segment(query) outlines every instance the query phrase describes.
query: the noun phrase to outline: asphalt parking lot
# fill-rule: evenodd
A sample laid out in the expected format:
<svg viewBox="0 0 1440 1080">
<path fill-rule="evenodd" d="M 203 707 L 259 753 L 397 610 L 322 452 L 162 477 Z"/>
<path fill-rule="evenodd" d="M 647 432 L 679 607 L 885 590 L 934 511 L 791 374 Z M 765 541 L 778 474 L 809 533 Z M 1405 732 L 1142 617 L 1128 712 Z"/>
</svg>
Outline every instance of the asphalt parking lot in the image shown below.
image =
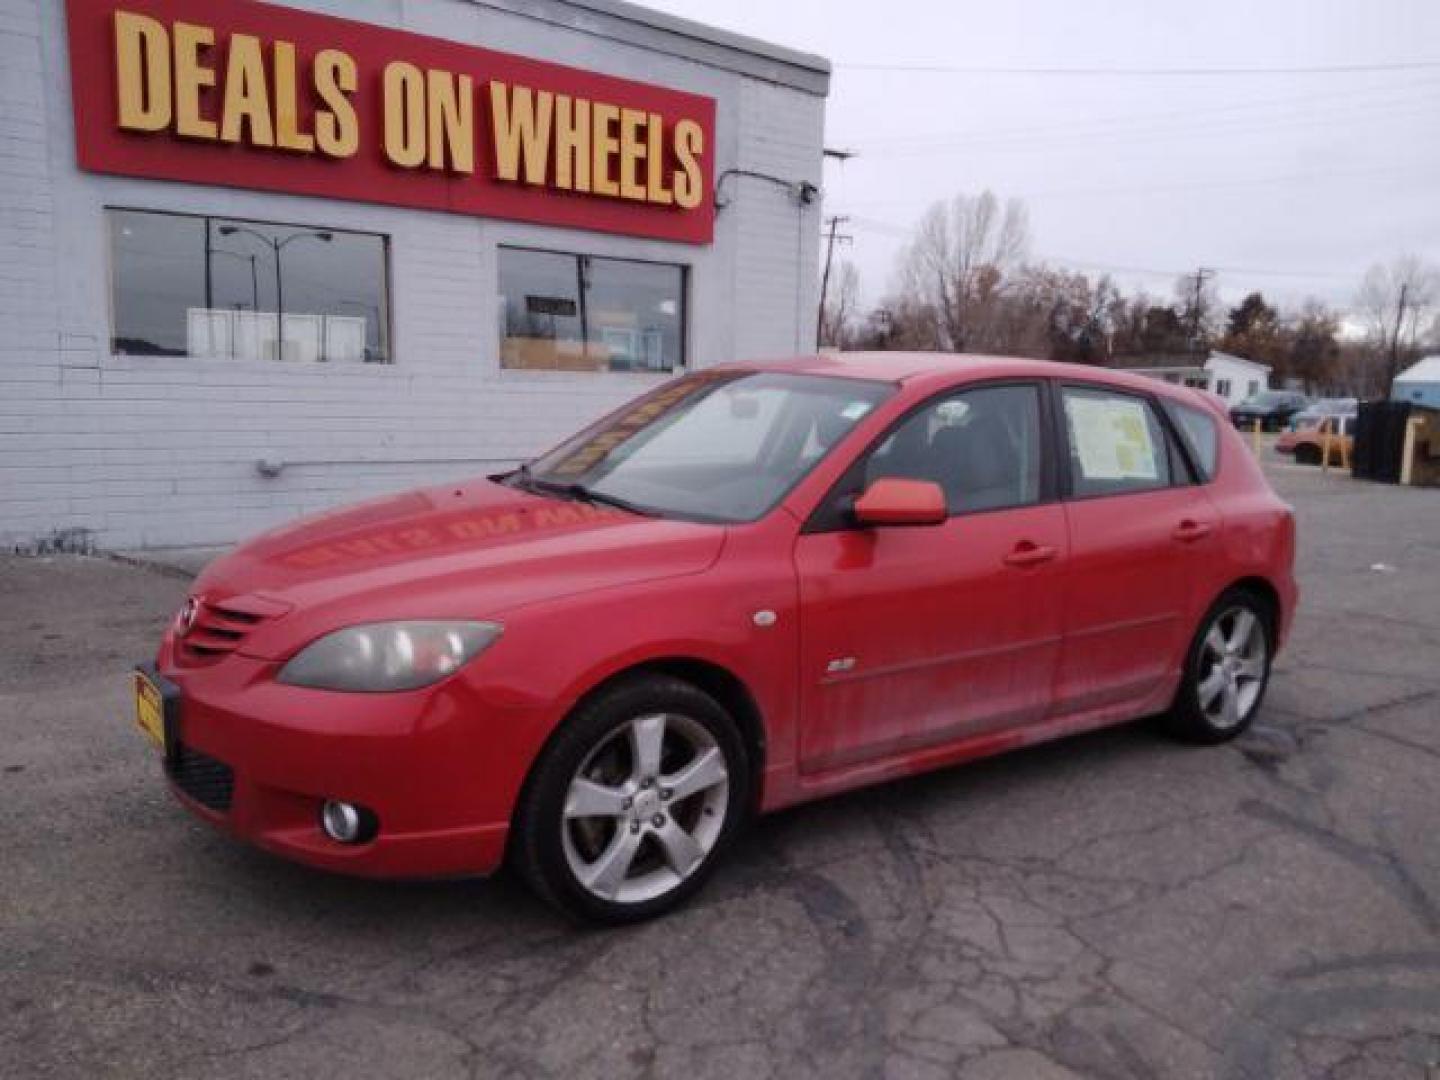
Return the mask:
<svg viewBox="0 0 1440 1080">
<path fill-rule="evenodd" d="M 178 810 L 162 787 L 158 763 L 131 723 L 126 670 L 152 646 L 185 589 L 179 577 L 102 559 L 0 559 L 0 1075 L 17 1076 L 348 1077 L 366 1076 L 1005 1077 L 1439 1077 L 1440 1060 L 1440 493 L 1367 484 L 1312 469 L 1273 467 L 1272 478 L 1300 515 L 1302 611 L 1257 726 L 1236 745 L 1183 749 L 1138 724 L 816 804 L 760 821 L 696 905 L 661 922 L 616 932 L 580 931 L 558 921 L 514 880 L 400 885 L 346 880 L 295 867 L 236 845 Z"/>
</svg>

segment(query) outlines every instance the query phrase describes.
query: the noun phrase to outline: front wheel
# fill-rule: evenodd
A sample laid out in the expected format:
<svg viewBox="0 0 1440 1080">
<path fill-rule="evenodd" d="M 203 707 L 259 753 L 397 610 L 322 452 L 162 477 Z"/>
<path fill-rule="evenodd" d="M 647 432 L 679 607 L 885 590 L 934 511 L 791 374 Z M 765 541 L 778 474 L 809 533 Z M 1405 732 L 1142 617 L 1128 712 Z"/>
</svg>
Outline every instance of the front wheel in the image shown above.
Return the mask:
<svg viewBox="0 0 1440 1080">
<path fill-rule="evenodd" d="M 1272 653 L 1273 629 L 1269 607 L 1251 591 L 1231 588 L 1218 599 L 1202 621 L 1189 652 L 1184 676 L 1168 719 L 1173 733 L 1187 741 L 1212 744 L 1226 741 L 1242 733 L 1254 721 L 1268 684 Z"/>
<path fill-rule="evenodd" d="M 620 682 L 579 707 L 564 723 L 538 762 L 517 810 L 512 855 L 523 876 L 542 897 L 566 914 L 584 921 L 617 924 L 653 917 L 680 904 L 702 885 L 745 815 L 751 789 L 746 751 L 732 719 L 714 699 L 688 682 L 666 676 L 646 676 Z"/>
</svg>

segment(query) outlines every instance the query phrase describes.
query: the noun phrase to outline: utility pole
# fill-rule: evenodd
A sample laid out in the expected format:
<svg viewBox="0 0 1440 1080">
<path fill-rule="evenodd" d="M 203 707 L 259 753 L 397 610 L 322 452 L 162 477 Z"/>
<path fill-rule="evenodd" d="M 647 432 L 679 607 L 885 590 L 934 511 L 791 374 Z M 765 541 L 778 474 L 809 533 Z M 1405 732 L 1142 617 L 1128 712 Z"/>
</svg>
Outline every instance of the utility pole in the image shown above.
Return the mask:
<svg viewBox="0 0 1440 1080">
<path fill-rule="evenodd" d="M 1191 339 L 1192 349 L 1197 355 L 1200 351 L 1203 320 L 1204 286 L 1206 279 L 1214 276 L 1215 270 L 1201 266 L 1194 274 L 1194 289 L 1191 316 Z"/>
<path fill-rule="evenodd" d="M 1392 336 L 1387 376 L 1384 390 L 1386 397 L 1390 394 L 1395 378 L 1399 372 L 1399 342 L 1408 295 L 1409 282 L 1402 282 L 1398 292 L 1396 316 Z"/>
<path fill-rule="evenodd" d="M 847 243 L 853 239 L 850 235 L 839 234 L 837 231 L 840 224 L 849 220 L 847 216 L 833 215 L 828 220 L 828 235 L 825 261 L 822 279 L 816 327 L 816 344 L 818 349 L 821 343 L 825 306 L 827 298 L 829 277 L 831 272 L 834 248 L 836 242 Z"/>
</svg>

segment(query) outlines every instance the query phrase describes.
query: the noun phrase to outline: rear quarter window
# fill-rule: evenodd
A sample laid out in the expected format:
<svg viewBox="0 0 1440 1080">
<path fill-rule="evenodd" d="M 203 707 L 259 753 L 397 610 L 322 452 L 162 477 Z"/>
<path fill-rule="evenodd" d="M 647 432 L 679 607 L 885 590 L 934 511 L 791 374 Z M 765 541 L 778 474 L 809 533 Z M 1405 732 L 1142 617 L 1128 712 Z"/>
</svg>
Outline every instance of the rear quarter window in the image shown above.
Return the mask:
<svg viewBox="0 0 1440 1080">
<path fill-rule="evenodd" d="M 1163 399 L 1163 407 L 1177 428 L 1193 462 L 1200 471 L 1202 482 L 1214 479 L 1218 454 L 1218 429 L 1214 417 L 1202 409 L 1182 404 L 1168 399 Z"/>
</svg>

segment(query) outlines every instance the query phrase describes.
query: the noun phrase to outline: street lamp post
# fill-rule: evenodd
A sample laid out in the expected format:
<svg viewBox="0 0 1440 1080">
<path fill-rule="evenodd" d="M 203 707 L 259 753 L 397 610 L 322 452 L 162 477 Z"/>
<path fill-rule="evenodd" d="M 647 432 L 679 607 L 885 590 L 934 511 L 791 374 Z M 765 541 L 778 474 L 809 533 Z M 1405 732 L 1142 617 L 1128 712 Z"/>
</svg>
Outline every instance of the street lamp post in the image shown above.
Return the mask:
<svg viewBox="0 0 1440 1080">
<path fill-rule="evenodd" d="M 245 254 L 234 252 L 221 248 L 212 248 L 211 256 L 221 256 L 233 258 L 249 263 L 252 282 L 252 311 L 258 312 L 258 256 L 254 254 Z"/>
<path fill-rule="evenodd" d="M 230 236 L 244 232 L 272 248 L 275 270 L 277 319 L 277 336 L 280 358 L 284 360 L 285 338 L 284 327 L 283 278 L 281 256 L 282 249 L 293 241 L 301 239 L 313 239 L 327 243 L 333 240 L 335 234 L 326 230 L 309 230 L 294 232 L 282 239 L 262 233 L 246 226 L 222 225 L 218 231 L 222 236 Z"/>
</svg>

